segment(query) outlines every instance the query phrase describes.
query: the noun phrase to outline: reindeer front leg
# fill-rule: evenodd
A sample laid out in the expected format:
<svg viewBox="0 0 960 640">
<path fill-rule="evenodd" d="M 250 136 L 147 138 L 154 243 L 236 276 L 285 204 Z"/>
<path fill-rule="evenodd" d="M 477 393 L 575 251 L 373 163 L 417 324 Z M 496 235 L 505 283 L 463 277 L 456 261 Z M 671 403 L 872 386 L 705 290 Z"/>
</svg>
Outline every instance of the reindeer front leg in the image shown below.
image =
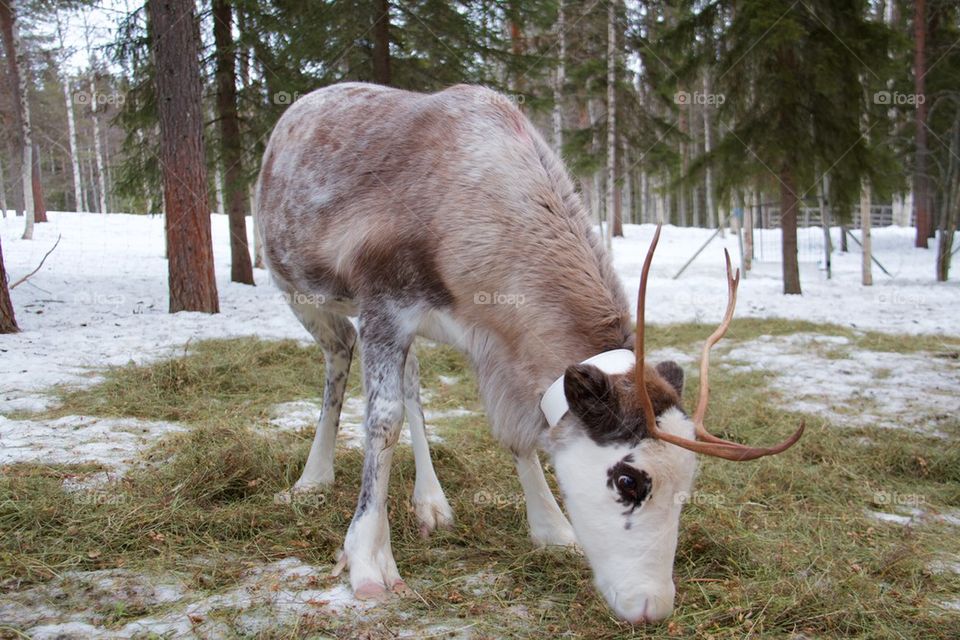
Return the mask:
<svg viewBox="0 0 960 640">
<path fill-rule="evenodd" d="M 420 534 L 425 537 L 438 528 L 450 528 L 453 523 L 453 513 L 440 484 L 431 460 L 420 397 L 420 381 L 418 360 L 415 353 L 415 348 L 411 347 L 407 354 L 404 379 L 404 399 L 407 419 L 410 429 L 416 469 L 416 477 L 412 503 L 420 525 Z"/>
<path fill-rule="evenodd" d="M 402 331 L 403 321 L 379 309 L 360 314 L 361 357 L 367 405 L 364 421 L 366 437 L 362 482 L 356 511 L 347 533 L 338 569 L 345 565 L 349 567 L 351 587 L 358 598 L 383 598 L 391 591 L 400 592 L 406 589 L 397 568 L 392 551 L 387 510 L 388 485 L 393 453 L 399 438 L 404 409 L 403 394 L 404 361 L 413 336 Z"/>
<path fill-rule="evenodd" d="M 539 547 L 552 545 L 565 546 L 576 546 L 576 539 L 572 527 L 560 508 L 546 480 L 537 452 L 535 450 L 525 455 L 515 455 L 515 462 L 520 482 L 524 491 L 530 536 L 535 545 Z"/>
</svg>

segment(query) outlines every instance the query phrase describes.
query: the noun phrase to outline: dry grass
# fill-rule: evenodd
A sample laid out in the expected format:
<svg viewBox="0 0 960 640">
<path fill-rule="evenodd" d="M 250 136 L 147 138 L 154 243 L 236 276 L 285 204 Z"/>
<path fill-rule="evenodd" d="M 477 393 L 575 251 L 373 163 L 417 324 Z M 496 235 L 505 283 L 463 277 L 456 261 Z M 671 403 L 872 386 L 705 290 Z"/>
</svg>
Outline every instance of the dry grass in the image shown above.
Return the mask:
<svg viewBox="0 0 960 640">
<path fill-rule="evenodd" d="M 272 632 L 268 637 L 392 637 L 390 633 L 443 623 L 448 630 L 466 626 L 475 637 L 562 637 L 609 638 L 690 636 L 741 637 L 748 635 L 883 638 L 952 638 L 960 636 L 960 620 L 936 605 L 960 592 L 960 577 L 929 571 L 929 563 L 944 553 L 960 553 L 957 530 L 944 524 L 905 527 L 875 522 L 864 509 L 882 510 L 878 495 L 915 495 L 931 513 L 960 507 L 960 450 L 912 433 L 867 429 L 837 429 L 815 417 L 782 412 L 759 374 L 716 375 L 710 419 L 716 433 L 751 443 L 777 441 L 805 416 L 808 432 L 797 448 L 780 457 L 742 464 L 704 460 L 694 499 L 684 511 L 676 563 L 677 609 L 670 622 L 641 630 L 617 622 L 593 589 L 584 559 L 564 550 L 533 551 L 528 541 L 521 492 L 509 456 L 491 441 L 483 415 L 445 420 L 434 426 L 445 440 L 433 448 L 436 469 L 457 517 L 455 529 L 421 540 L 409 502 L 414 479 L 413 454 L 404 446 L 398 452 L 391 483 L 390 506 L 394 551 L 402 574 L 420 596 L 390 603 L 365 621 L 312 618 Z M 293 484 L 306 458 L 310 434 L 279 433 L 268 424 L 269 409 L 276 403 L 318 395 L 322 377 L 319 353 L 295 343 L 228 340 L 199 343 L 175 360 L 112 370 L 101 385 L 63 394 L 63 406 L 52 412 L 180 420 L 193 428 L 157 443 L 143 467 L 105 489 L 111 499 L 92 501 L 62 491 L 63 476 L 90 474 L 96 467 L 8 466 L 0 478 L 0 572 L 5 590 L 46 581 L 71 569 L 119 568 L 184 575 L 198 591 L 217 592 L 235 584 L 248 560 L 274 560 L 294 555 L 311 564 L 328 565 L 353 515 L 362 455 L 351 449 L 337 453 L 337 485 L 318 500 L 277 504 L 273 496 Z M 449 348 L 420 345 L 423 380 L 435 408 L 478 407 L 474 382 L 462 358 Z M 747 320 L 734 323 L 733 339 L 805 330 L 851 336 L 860 347 L 906 350 L 957 350 L 957 339 L 891 338 L 804 323 Z M 650 330 L 651 348 L 671 346 L 692 352 L 712 327 L 676 325 Z M 109 622 L 118 625 L 145 611 L 110 611 Z M 439 384 L 440 375 L 460 377 L 455 384 Z M 477 501 L 479 493 L 502 498 L 498 502 Z M 348 393 L 360 392 L 354 370 Z M 471 583 L 479 575 L 489 578 L 480 587 Z M 695 378 L 685 396 L 695 398 Z"/>
</svg>

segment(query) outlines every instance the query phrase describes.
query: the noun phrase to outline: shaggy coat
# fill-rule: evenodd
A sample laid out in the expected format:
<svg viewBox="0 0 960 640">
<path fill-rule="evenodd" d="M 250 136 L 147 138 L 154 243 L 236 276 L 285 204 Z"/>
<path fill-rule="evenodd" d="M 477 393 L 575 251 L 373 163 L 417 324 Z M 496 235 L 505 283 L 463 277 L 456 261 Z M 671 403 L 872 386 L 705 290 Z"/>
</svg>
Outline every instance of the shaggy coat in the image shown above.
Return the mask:
<svg viewBox="0 0 960 640">
<path fill-rule="evenodd" d="M 329 308 L 350 316 L 377 305 L 394 304 L 417 309 L 418 333 L 459 346 L 472 357 L 495 436 L 518 455 L 533 451 L 547 426 L 537 404 L 544 389 L 570 365 L 607 350 L 632 346 L 631 321 L 623 288 L 562 163 L 519 109 L 503 96 L 484 88 L 459 85 L 431 95 L 349 82 L 315 91 L 292 105 L 279 122 L 267 147 L 257 188 L 258 227 L 266 260 L 279 286 L 288 294 L 320 296 Z"/>
</svg>

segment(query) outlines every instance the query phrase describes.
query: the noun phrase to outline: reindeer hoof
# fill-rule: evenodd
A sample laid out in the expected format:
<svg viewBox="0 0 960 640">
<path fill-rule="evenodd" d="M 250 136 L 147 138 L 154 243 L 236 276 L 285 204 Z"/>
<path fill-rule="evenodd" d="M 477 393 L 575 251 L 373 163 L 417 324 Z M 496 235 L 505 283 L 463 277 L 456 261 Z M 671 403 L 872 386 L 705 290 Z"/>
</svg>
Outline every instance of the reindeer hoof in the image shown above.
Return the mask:
<svg viewBox="0 0 960 640">
<path fill-rule="evenodd" d="M 413 593 L 412 589 L 406 585 L 406 584 L 403 580 L 399 580 L 391 587 L 391 591 L 395 594 L 401 597 L 411 596 Z"/>
<path fill-rule="evenodd" d="M 415 497 L 413 501 L 414 509 L 420 524 L 419 531 L 421 537 L 426 538 L 437 529 L 447 529 L 452 528 L 454 520 L 453 512 L 442 492 L 439 496 L 420 500 Z"/>
<path fill-rule="evenodd" d="M 357 599 L 362 600 L 367 600 L 382 601 L 387 599 L 390 594 L 382 584 L 374 582 L 364 582 L 355 589 L 354 594 Z"/>
</svg>

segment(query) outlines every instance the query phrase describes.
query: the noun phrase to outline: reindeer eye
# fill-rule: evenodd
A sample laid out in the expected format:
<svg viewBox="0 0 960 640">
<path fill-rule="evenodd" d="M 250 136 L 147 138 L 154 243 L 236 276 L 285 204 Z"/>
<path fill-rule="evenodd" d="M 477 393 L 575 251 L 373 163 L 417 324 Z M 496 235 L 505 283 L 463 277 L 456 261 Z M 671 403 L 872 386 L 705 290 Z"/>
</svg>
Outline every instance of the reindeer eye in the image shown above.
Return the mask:
<svg viewBox="0 0 960 640">
<path fill-rule="evenodd" d="M 626 493 L 635 493 L 637 488 L 636 480 L 632 477 L 624 474 L 619 476 L 617 479 L 617 486 L 620 491 Z"/>
<path fill-rule="evenodd" d="M 652 487 L 652 480 L 646 472 L 630 465 L 628 461 L 633 461 L 629 457 L 608 469 L 608 479 L 607 484 L 611 489 L 615 489 L 619 495 L 618 502 L 628 506 L 632 510 L 640 506 L 649 497 Z"/>
</svg>

